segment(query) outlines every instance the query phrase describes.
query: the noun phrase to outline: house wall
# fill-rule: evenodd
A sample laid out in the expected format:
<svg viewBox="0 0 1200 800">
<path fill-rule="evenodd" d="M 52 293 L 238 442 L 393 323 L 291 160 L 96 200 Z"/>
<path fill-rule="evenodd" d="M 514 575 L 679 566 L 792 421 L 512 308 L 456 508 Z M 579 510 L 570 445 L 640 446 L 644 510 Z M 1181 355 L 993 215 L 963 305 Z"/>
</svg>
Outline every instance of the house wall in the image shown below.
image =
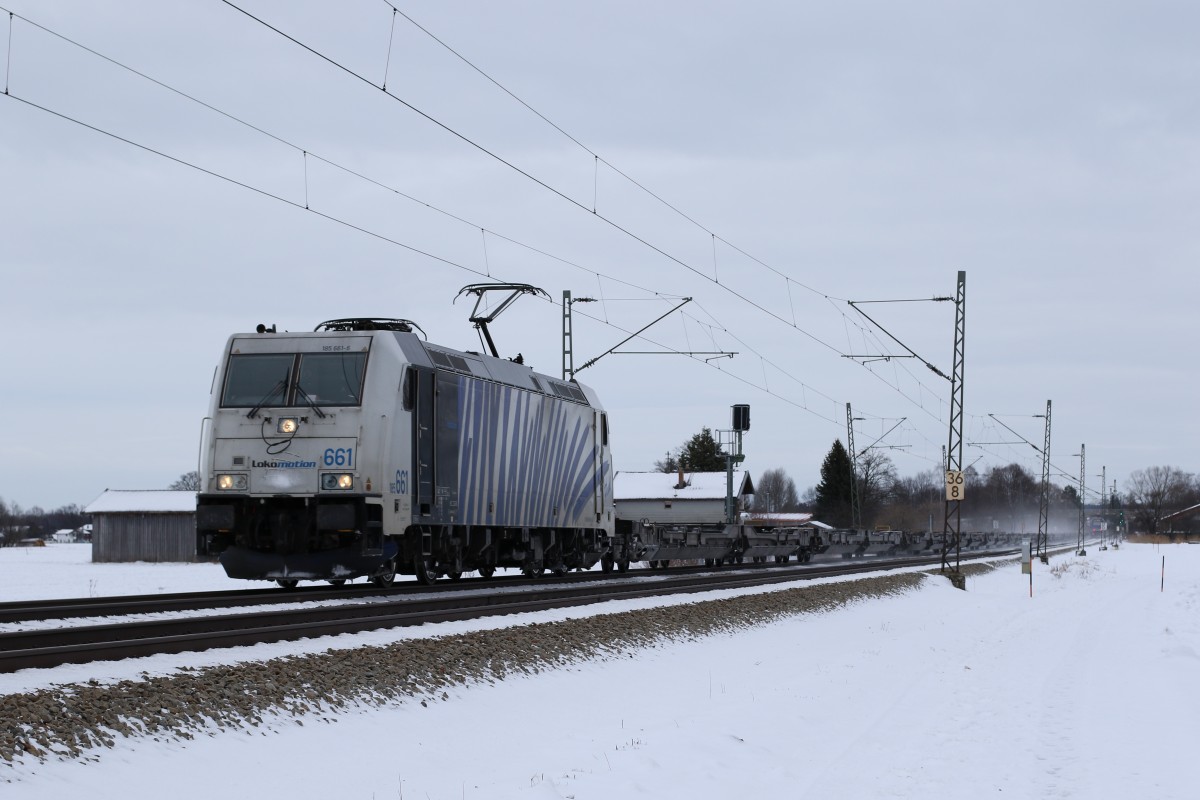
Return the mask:
<svg viewBox="0 0 1200 800">
<path fill-rule="evenodd" d="M 92 562 L 187 562 L 196 561 L 196 529 L 194 513 L 96 513 L 93 517 Z"/>
<path fill-rule="evenodd" d="M 676 498 L 669 500 L 616 500 L 615 505 L 617 518 L 639 521 L 643 519 L 658 523 L 723 523 L 725 519 L 724 500 L 686 500 Z M 669 501 L 670 508 L 665 507 Z"/>
</svg>

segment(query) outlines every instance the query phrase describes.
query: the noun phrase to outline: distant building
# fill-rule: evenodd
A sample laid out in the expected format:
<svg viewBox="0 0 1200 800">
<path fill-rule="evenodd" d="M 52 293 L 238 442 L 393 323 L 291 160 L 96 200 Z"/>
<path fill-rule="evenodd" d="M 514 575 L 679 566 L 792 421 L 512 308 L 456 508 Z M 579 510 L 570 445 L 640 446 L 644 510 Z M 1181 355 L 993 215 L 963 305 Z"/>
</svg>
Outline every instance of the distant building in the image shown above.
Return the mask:
<svg viewBox="0 0 1200 800">
<path fill-rule="evenodd" d="M 92 562 L 187 562 L 197 560 L 195 515 L 196 493 L 192 491 L 152 490 L 107 490 L 83 511 L 92 515 Z"/>
<path fill-rule="evenodd" d="M 633 520 L 645 520 L 657 523 L 725 523 L 725 501 L 727 490 L 727 474 L 723 472 L 674 473 L 652 472 L 618 472 L 614 479 L 614 501 L 617 518 Z M 748 471 L 738 470 L 733 472 L 733 490 L 739 514 L 746 507 L 748 498 L 754 494 L 754 487 Z"/>
<path fill-rule="evenodd" d="M 56 543 L 73 543 L 77 541 L 77 531 L 73 529 L 61 529 L 52 534 L 52 540 Z"/>
</svg>

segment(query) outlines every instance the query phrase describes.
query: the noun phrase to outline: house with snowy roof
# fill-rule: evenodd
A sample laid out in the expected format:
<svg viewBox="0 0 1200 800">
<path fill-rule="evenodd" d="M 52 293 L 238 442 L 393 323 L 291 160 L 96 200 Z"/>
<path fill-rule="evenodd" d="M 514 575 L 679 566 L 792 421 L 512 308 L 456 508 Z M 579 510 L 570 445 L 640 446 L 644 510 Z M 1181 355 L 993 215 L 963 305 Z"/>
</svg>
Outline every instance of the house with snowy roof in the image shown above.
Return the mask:
<svg viewBox="0 0 1200 800">
<path fill-rule="evenodd" d="M 641 520 L 657 523 L 725 523 L 725 500 L 727 492 L 727 472 L 679 472 L 670 473 L 656 472 L 619 472 L 615 475 L 613 492 L 616 515 L 620 519 Z M 749 472 L 736 469 L 733 473 L 733 488 L 737 512 L 744 510 L 755 490 Z"/>
</svg>

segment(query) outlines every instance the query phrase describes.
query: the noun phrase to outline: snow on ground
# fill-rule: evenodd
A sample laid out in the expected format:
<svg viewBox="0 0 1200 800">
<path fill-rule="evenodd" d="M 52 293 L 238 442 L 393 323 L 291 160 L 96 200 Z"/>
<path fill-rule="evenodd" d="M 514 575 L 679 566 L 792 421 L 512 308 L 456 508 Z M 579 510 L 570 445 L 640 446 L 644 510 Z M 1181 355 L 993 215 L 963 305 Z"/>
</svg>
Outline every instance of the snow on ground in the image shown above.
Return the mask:
<svg viewBox="0 0 1200 800">
<path fill-rule="evenodd" d="M 264 581 L 252 582 L 231 580 L 217 563 L 92 563 L 91 544 L 78 544 L 50 544 L 43 548 L 31 547 L 0 548 L 0 602 L 58 598 L 95 597 L 266 588 L 274 584 Z"/>
<path fill-rule="evenodd" d="M 367 798 L 568 798 L 671 797 L 956 798 L 986 796 L 1028 798 L 1191 798 L 1196 794 L 1192 759 L 1200 710 L 1200 547 L 1128 545 L 1035 566 L 1034 598 L 1015 564 L 970 580 L 965 593 L 936 578 L 904 597 L 862 602 L 835 612 L 804 616 L 732 635 L 656 648 L 626 660 L 599 662 L 452 692 L 444 702 L 409 703 L 299 724 L 289 720 L 185 742 L 125 739 L 95 763 L 53 762 L 0 766 L 6 800 L 94 797 L 207 799 L 214 795 Z M 0 578 L 7 577 L 8 551 L 0 551 Z M 1166 557 L 1165 591 L 1160 591 L 1160 567 Z"/>
</svg>

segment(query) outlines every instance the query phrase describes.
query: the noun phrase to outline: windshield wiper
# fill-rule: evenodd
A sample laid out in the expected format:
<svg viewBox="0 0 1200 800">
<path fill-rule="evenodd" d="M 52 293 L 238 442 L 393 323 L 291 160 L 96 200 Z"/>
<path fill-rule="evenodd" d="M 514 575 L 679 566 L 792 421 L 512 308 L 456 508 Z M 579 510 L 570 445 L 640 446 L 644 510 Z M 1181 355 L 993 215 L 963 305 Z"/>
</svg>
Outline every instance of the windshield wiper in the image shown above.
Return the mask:
<svg viewBox="0 0 1200 800">
<path fill-rule="evenodd" d="M 316 413 L 320 418 L 324 418 L 327 415 L 320 409 L 316 403 L 301 386 L 297 383 L 296 389 L 297 393 Z"/>
<path fill-rule="evenodd" d="M 287 377 L 279 380 L 253 408 L 248 412 L 246 416 L 252 419 L 268 402 L 275 394 L 281 390 L 286 389 L 287 383 Z"/>
</svg>

